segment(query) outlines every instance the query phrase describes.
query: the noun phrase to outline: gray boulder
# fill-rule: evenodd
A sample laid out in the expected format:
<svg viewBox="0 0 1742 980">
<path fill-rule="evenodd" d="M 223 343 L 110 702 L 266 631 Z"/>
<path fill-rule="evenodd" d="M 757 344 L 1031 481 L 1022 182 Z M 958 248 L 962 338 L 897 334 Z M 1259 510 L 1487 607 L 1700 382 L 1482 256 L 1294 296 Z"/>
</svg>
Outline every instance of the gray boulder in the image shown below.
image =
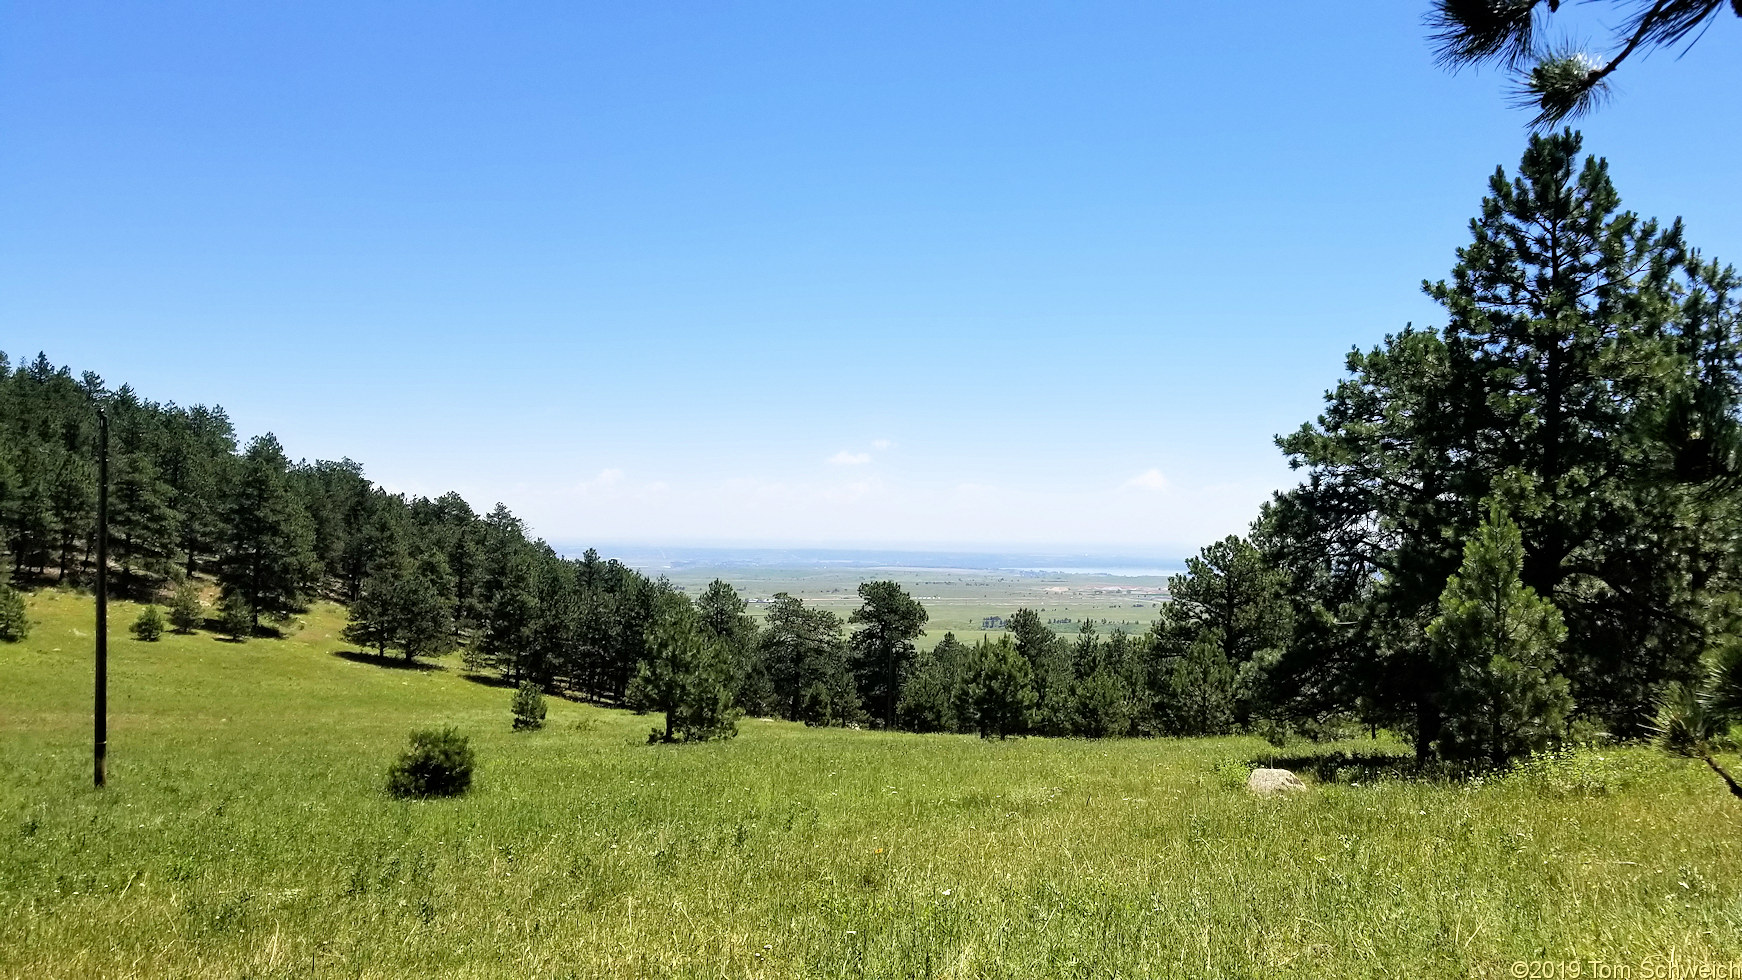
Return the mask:
<svg viewBox="0 0 1742 980">
<path fill-rule="evenodd" d="M 1254 793 L 1265 796 L 1305 791 L 1307 787 L 1294 773 L 1286 769 L 1260 768 L 1251 772 L 1247 782 L 1247 788 Z"/>
</svg>

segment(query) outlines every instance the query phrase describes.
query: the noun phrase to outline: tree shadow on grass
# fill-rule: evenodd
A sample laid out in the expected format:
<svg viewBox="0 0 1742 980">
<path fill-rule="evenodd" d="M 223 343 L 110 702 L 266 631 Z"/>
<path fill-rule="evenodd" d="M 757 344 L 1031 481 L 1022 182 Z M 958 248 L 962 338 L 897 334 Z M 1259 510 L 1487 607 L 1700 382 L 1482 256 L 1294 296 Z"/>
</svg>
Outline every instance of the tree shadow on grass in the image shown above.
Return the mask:
<svg viewBox="0 0 1742 980">
<path fill-rule="evenodd" d="M 600 707 L 619 708 L 625 706 L 588 697 L 581 693 L 558 686 L 553 686 L 542 690 L 543 695 L 548 698 L 552 698 L 579 704 L 588 704 Z M 462 671 L 459 676 L 470 682 L 492 688 L 512 690 L 519 688 L 520 681 L 508 679 L 501 676 L 468 669 Z"/>
<path fill-rule="evenodd" d="M 358 650 L 340 650 L 335 652 L 335 656 L 351 662 L 392 669 L 411 670 L 421 672 L 441 671 L 445 669 L 442 665 L 418 660 L 408 660 L 401 656 L 385 656 Z"/>
<path fill-rule="evenodd" d="M 503 689 L 517 689 L 520 683 L 516 681 L 511 681 L 504 677 L 470 670 L 462 671 L 460 676 L 467 681 L 484 686 Z M 548 697 L 554 692 L 546 692 Z"/>
<path fill-rule="evenodd" d="M 1284 755 L 1279 752 L 1252 759 L 1249 764 L 1254 766 L 1287 769 L 1296 773 L 1309 775 L 1320 783 L 1333 784 L 1366 783 L 1384 781 L 1426 782 L 1444 780 L 1457 775 L 1442 765 L 1418 763 L 1412 752 L 1387 751 L 1359 752 L 1339 750 L 1326 753 Z"/>
<path fill-rule="evenodd" d="M 215 617 L 206 617 L 201 622 L 200 629 L 215 635 L 228 642 L 243 642 L 240 640 L 230 638 L 225 631 L 224 625 L 220 619 Z M 248 638 L 271 639 L 283 639 L 286 635 L 284 631 L 269 624 L 263 623 L 252 630 Z"/>
</svg>

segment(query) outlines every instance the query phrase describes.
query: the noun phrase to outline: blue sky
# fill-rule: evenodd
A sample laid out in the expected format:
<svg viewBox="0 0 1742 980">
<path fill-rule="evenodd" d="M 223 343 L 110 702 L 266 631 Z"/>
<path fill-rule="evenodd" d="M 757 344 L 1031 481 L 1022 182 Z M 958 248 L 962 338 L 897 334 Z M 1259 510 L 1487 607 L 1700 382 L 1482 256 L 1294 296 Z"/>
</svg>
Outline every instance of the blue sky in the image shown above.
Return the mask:
<svg viewBox="0 0 1742 980">
<path fill-rule="evenodd" d="M 295 457 L 356 459 L 390 489 L 506 502 L 551 541 L 608 543 L 1052 547 L 1173 555 L 1239 529 L 1290 475 L 1270 439 L 1314 416 L 1350 345 L 1369 346 L 1408 321 L 1439 322 L 1418 282 L 1447 273 L 1493 167 L 1518 159 L 1527 115 L 1506 107 L 1502 76 L 1435 69 L 1415 3 L 879 3 L 0 3 L 0 349 L 91 369 L 161 399 L 224 404 L 244 435 L 274 430 Z M 1742 21 L 1724 17 L 1692 51 L 1624 66 L 1616 102 L 1582 123 L 1589 150 L 1608 157 L 1627 206 L 1649 215 L 1682 216 L 1708 255 L 1742 257 L 1742 197 L 1736 189 Z M 1604 5 L 1584 5 L 1571 29 L 1595 36 Z"/>
</svg>

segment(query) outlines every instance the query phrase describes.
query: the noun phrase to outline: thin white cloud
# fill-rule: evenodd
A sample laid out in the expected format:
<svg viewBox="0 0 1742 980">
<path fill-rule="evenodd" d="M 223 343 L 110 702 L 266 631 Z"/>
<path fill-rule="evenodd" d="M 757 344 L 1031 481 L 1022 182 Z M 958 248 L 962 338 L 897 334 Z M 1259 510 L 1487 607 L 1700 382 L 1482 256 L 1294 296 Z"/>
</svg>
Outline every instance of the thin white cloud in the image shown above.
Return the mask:
<svg viewBox="0 0 1742 980">
<path fill-rule="evenodd" d="M 871 444 L 874 450 L 884 451 L 893 447 L 894 443 L 890 439 L 881 438 L 874 440 Z"/>
<path fill-rule="evenodd" d="M 1128 490 L 1166 491 L 1171 488 L 1171 484 L 1158 468 L 1153 467 L 1124 482 L 1119 489 Z"/>
<path fill-rule="evenodd" d="M 592 479 L 583 481 L 578 485 L 583 492 L 588 491 L 606 489 L 620 484 L 624 478 L 624 470 L 617 468 L 608 468 L 603 470 Z"/>
<path fill-rule="evenodd" d="M 845 465 L 852 466 L 868 464 L 871 460 L 871 455 L 867 453 L 852 453 L 846 450 L 842 450 L 828 458 L 828 462 L 834 465 Z"/>
</svg>

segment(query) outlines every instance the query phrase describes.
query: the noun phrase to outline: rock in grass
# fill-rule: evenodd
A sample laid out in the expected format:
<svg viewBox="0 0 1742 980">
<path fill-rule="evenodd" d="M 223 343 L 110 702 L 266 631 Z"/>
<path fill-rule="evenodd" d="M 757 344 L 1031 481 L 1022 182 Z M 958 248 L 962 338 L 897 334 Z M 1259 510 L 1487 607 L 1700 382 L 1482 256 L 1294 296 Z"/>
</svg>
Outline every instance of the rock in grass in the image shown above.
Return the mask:
<svg viewBox="0 0 1742 980">
<path fill-rule="evenodd" d="M 1266 796 L 1304 791 L 1308 788 L 1294 773 L 1286 769 L 1260 768 L 1252 771 L 1247 780 L 1247 788 L 1255 794 Z"/>
</svg>

